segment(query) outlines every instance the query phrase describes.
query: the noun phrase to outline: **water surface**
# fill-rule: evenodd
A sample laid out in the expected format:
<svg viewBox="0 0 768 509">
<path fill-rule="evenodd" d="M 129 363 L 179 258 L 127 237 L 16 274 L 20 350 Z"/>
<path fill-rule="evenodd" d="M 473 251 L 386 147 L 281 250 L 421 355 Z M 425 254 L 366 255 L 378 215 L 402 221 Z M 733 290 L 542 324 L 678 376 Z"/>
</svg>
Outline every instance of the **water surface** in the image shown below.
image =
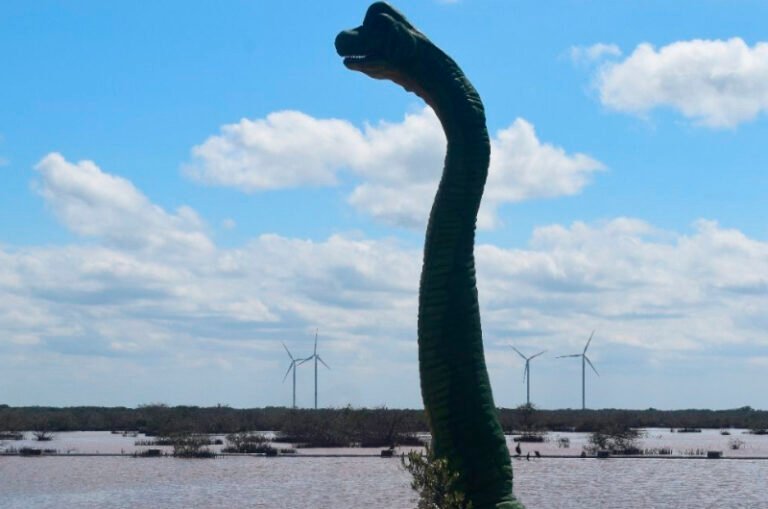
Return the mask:
<svg viewBox="0 0 768 509">
<path fill-rule="evenodd" d="M 347 508 L 386 509 L 415 508 L 416 497 L 409 487 L 409 474 L 401 469 L 398 458 L 363 457 L 379 452 L 375 449 L 300 449 L 295 457 L 229 456 L 217 459 L 133 458 L 128 455 L 111 457 L 79 457 L 74 453 L 129 453 L 147 448 L 133 445 L 143 437 L 127 437 L 101 432 L 58 433 L 51 442 L 16 441 L 0 443 L 0 448 L 29 446 L 58 449 L 62 455 L 49 457 L 0 456 L 0 509 L 92 508 L 97 509 L 161 508 L 176 509 L 259 508 L 343 509 Z M 513 460 L 516 495 L 531 509 L 658 508 L 689 509 L 710 507 L 768 509 L 768 490 L 764 489 L 768 473 L 768 460 L 732 459 L 623 459 L 537 458 Z M 768 437 L 743 434 L 735 429 L 727 437 L 714 430 L 688 434 L 672 433 L 667 430 L 649 430 L 641 445 L 648 448 L 669 447 L 677 454 L 692 450 L 722 450 L 726 457 L 768 456 Z M 523 452 L 538 450 L 543 454 L 579 455 L 588 435 L 551 433 L 546 443 L 522 444 Z M 316 457 L 318 453 L 357 454 L 361 457 Z M 734 438 L 745 443 L 736 451 L 728 447 Z M 571 440 L 568 448 L 557 447 L 560 436 Z"/>
</svg>

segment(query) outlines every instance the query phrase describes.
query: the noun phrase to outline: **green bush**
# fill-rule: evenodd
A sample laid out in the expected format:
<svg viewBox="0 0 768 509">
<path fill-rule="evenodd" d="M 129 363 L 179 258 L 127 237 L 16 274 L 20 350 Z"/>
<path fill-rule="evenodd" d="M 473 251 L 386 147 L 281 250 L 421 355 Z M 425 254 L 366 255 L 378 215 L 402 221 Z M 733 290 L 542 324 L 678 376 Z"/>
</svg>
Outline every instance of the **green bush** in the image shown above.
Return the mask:
<svg viewBox="0 0 768 509">
<path fill-rule="evenodd" d="M 210 444 L 208 437 L 191 434 L 180 434 L 174 436 L 173 449 L 173 456 L 181 458 L 211 458 L 215 457 L 215 453 L 204 446 Z"/>
<path fill-rule="evenodd" d="M 411 488 L 420 494 L 417 509 L 471 509 L 472 505 L 465 497 L 464 493 L 458 488 L 458 473 L 450 469 L 447 460 L 435 458 L 430 448 L 426 446 L 426 455 L 414 450 L 401 458 L 401 463 L 404 469 L 412 475 Z"/>
<path fill-rule="evenodd" d="M 643 454 L 638 445 L 638 440 L 641 435 L 640 431 L 620 423 L 613 423 L 603 427 L 603 428 L 590 434 L 588 441 L 589 445 L 584 448 L 590 454 L 595 454 L 601 450 L 609 451 L 613 454 L 628 455 Z"/>
</svg>

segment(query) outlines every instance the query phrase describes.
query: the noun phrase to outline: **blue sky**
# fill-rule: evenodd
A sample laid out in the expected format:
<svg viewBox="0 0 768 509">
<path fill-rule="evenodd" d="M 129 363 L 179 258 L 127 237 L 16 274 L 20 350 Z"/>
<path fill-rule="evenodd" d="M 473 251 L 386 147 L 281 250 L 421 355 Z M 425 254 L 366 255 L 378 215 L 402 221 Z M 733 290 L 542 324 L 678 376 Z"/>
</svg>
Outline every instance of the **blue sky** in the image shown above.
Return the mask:
<svg viewBox="0 0 768 509">
<path fill-rule="evenodd" d="M 320 352 L 332 369 L 320 373 L 321 405 L 420 407 L 415 339 L 416 299 L 424 225 L 442 164 L 444 140 L 431 111 L 400 87 L 346 71 L 332 47 L 337 31 L 360 24 L 366 2 L 165 2 L 148 5 L 125 2 L 8 2 L 0 4 L 0 47 L 4 48 L 0 91 L 0 403 L 57 405 L 228 404 L 239 407 L 290 404 L 290 380 L 280 383 L 289 363 L 280 341 L 300 356 L 311 354 L 314 331 L 319 328 Z M 479 286 L 487 359 L 498 406 L 524 403 L 523 365 L 509 344 L 529 354 L 548 349 L 533 365 L 532 400 L 546 409 L 580 406 L 580 365 L 554 356 L 577 352 L 595 329 L 590 355 L 601 374 L 588 379 L 588 406 L 601 408 L 767 407 L 768 327 L 764 312 L 768 299 L 767 163 L 768 46 L 761 28 L 768 6 L 759 1 L 599 2 L 496 2 L 423 0 L 397 4 L 410 20 L 457 60 L 484 98 L 493 148 L 491 171 L 481 211 L 477 244 Z M 312 404 L 312 373 L 306 364 L 299 369 L 298 404 Z"/>
</svg>

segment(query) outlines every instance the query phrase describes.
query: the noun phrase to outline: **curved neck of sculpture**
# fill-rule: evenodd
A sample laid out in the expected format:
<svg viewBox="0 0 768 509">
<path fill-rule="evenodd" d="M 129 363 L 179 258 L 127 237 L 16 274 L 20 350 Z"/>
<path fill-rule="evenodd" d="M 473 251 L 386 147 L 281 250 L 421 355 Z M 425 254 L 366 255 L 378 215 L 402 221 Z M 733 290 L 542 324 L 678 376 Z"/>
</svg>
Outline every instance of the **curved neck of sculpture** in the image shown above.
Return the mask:
<svg viewBox="0 0 768 509">
<path fill-rule="evenodd" d="M 519 507 L 512 496 L 512 474 L 508 450 L 497 416 L 485 363 L 475 274 L 474 241 L 477 214 L 488 171 L 490 148 L 482 103 L 478 94 L 455 63 L 440 51 L 439 58 L 429 58 L 421 70 L 429 79 L 421 82 L 417 76 L 407 86 L 432 106 L 441 122 L 447 138 L 447 151 L 443 173 L 430 216 L 425 242 L 424 261 L 420 285 L 418 331 L 422 394 L 432 433 L 434 455 L 447 459 L 452 468 L 460 474 L 460 482 L 476 509 Z"/>
<path fill-rule="evenodd" d="M 447 138 L 447 155 L 456 154 L 463 157 L 471 154 L 480 158 L 470 169 L 463 165 L 456 167 L 456 171 L 479 170 L 487 171 L 489 152 L 489 142 L 483 105 L 478 93 L 455 62 L 451 58 L 436 47 L 432 47 L 423 61 L 427 62 L 420 70 L 419 74 L 410 78 L 404 86 L 418 95 L 434 110 L 440 121 Z M 444 173 L 453 174 L 452 168 L 446 167 Z"/>
<path fill-rule="evenodd" d="M 383 2 L 376 2 L 369 7 L 362 25 L 339 34 L 334 43 L 347 68 L 363 72 L 372 78 L 390 80 L 419 95 L 432 107 L 440 120 L 447 138 L 447 151 L 443 173 L 431 212 L 427 229 L 420 287 L 418 325 L 419 365 L 423 399 L 432 434 L 432 448 L 436 457 L 446 460 L 451 471 L 458 474 L 457 487 L 464 492 L 475 509 L 518 509 L 522 507 L 512 496 L 512 472 L 509 452 L 496 412 L 484 357 L 474 260 L 474 239 L 477 215 L 488 171 L 490 148 L 482 103 L 478 94 L 455 62 L 406 20 L 404 16 Z"/>
</svg>

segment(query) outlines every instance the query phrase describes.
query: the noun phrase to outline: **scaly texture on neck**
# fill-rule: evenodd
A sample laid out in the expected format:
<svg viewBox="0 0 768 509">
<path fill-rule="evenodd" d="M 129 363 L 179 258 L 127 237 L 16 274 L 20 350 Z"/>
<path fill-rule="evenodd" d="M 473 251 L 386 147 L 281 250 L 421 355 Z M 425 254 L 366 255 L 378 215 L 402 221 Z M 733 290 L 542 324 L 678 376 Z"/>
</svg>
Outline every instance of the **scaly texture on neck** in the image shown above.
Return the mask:
<svg viewBox="0 0 768 509">
<path fill-rule="evenodd" d="M 475 273 L 474 242 L 477 215 L 488 171 L 490 148 L 483 106 L 478 93 L 453 61 L 443 54 L 439 65 L 429 66 L 430 84 L 424 87 L 423 97 L 433 108 L 440 119 L 447 137 L 447 151 L 443 173 L 431 212 L 427 229 L 419 296 L 418 338 L 422 394 L 432 433 L 434 455 L 448 459 L 450 466 L 460 473 L 461 484 L 475 508 L 511 508 L 517 505 L 512 496 L 512 469 L 505 438 L 498 420 L 485 362 Z"/>
<path fill-rule="evenodd" d="M 447 138 L 447 151 L 444 169 L 430 215 L 426 236 L 419 296 L 418 337 L 422 395 L 432 434 L 432 447 L 436 457 L 445 458 L 450 468 L 459 473 L 459 485 L 475 509 L 522 509 L 512 494 L 512 471 L 509 452 L 497 415 L 485 362 L 475 272 L 474 243 L 477 215 L 488 171 L 490 148 L 482 102 L 477 92 L 454 61 L 408 22 L 400 13 L 382 2 L 370 6 L 362 26 L 339 34 L 336 41 L 337 51 L 345 58 L 345 65 L 375 78 L 391 80 L 422 97 L 437 113 Z"/>
</svg>

